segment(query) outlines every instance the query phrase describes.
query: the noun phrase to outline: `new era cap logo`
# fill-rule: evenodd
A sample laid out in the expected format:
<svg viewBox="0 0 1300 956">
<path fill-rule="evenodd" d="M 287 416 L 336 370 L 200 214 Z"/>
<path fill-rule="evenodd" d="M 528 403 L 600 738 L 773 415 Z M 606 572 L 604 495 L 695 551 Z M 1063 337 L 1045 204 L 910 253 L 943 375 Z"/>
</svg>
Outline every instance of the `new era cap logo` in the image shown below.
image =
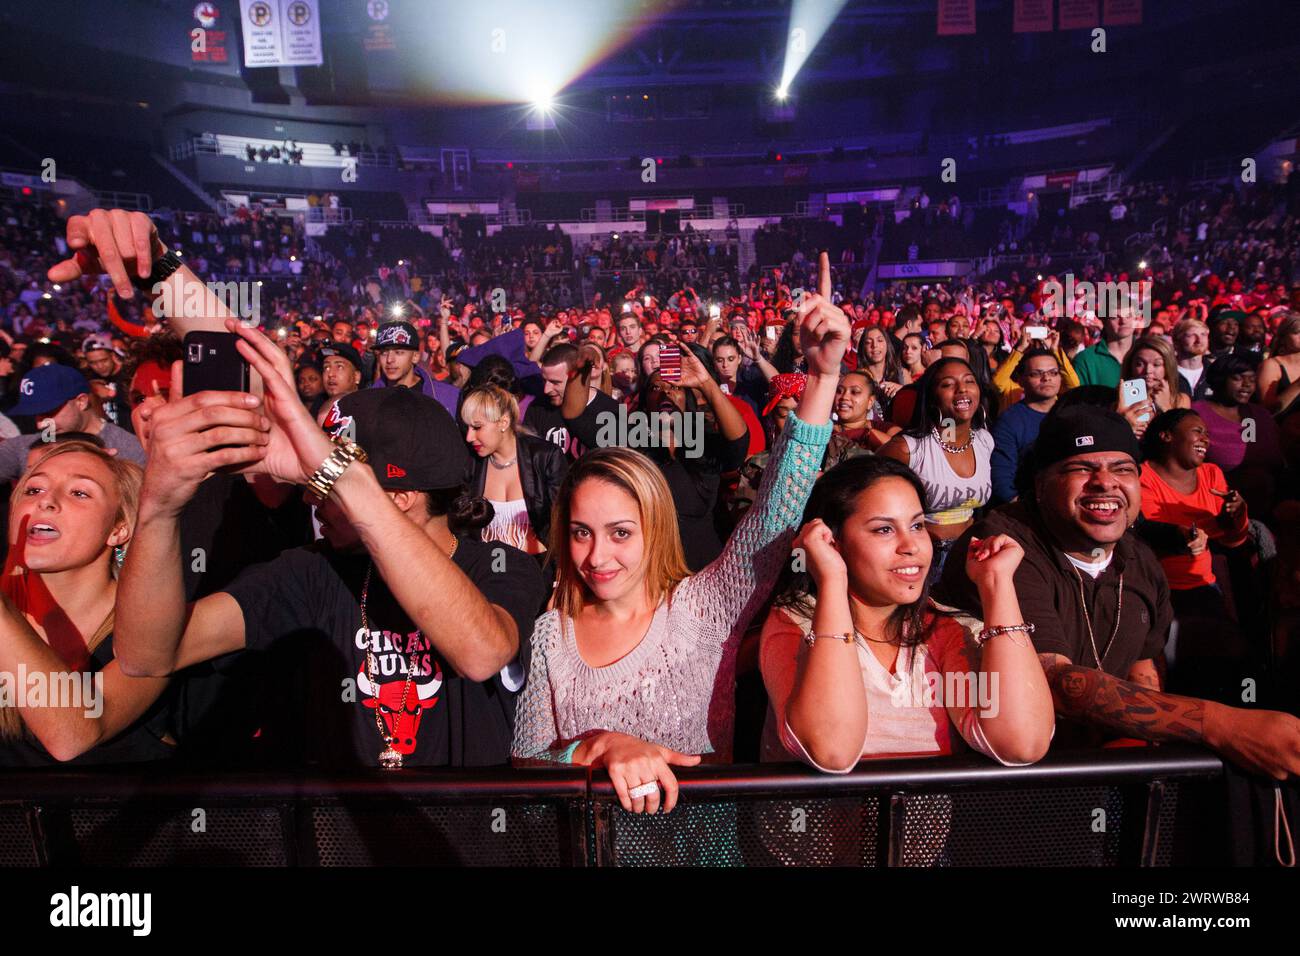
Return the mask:
<svg viewBox="0 0 1300 956">
<path fill-rule="evenodd" d="M 1092 446 L 1094 443 L 1094 437 L 1090 435 L 1077 436 L 1075 440 L 1076 447 Z"/>
<path fill-rule="evenodd" d="M 393 478 L 406 477 L 407 474 L 405 470 L 391 463 L 387 465 L 386 474 L 388 478 Z"/>
</svg>

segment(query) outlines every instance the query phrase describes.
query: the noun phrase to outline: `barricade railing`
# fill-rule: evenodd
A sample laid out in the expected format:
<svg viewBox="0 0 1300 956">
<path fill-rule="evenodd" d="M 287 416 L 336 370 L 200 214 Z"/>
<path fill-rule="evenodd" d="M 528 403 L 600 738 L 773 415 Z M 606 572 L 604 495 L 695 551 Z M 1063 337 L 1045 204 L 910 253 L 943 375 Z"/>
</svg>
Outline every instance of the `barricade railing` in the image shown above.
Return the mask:
<svg viewBox="0 0 1300 956">
<path fill-rule="evenodd" d="M 748 866 L 1164 866 L 1219 862 L 1216 838 L 1226 828 L 1221 761 L 1204 751 L 1182 746 L 1059 753 L 1031 767 L 1003 768 L 977 756 L 868 762 L 846 775 L 828 775 L 785 764 L 680 769 L 680 800 L 673 814 L 649 816 L 625 813 L 605 773 L 571 767 L 531 770 L 361 772 L 349 775 L 173 772 L 164 768 L 124 771 L 16 771 L 0 774 L 0 866 L 101 866 L 213 865 L 322 867 L 378 865 L 601 866 L 743 865 Z"/>
</svg>

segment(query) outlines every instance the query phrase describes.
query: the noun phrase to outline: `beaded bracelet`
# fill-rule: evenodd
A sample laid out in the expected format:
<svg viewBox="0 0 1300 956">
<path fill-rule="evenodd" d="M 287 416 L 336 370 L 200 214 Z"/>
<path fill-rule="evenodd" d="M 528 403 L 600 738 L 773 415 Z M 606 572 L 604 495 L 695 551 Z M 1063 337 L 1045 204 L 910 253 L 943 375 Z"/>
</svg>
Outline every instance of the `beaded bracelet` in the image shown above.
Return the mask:
<svg viewBox="0 0 1300 956">
<path fill-rule="evenodd" d="M 982 648 L 989 640 L 1000 635 L 1015 632 L 1021 632 L 1031 636 L 1035 629 L 1035 625 L 1031 623 L 1023 624 L 1002 626 L 984 629 L 974 640 L 976 647 Z M 1017 641 L 1018 646 L 1024 646 Z"/>
</svg>

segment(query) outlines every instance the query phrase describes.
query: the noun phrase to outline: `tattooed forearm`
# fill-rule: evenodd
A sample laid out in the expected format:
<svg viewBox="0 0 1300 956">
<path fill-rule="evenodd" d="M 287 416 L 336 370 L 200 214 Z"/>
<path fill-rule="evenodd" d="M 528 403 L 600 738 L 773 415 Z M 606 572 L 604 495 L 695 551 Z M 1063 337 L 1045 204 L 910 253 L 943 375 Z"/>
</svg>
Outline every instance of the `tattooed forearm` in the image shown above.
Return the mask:
<svg viewBox="0 0 1300 956">
<path fill-rule="evenodd" d="M 1201 742 L 1203 738 L 1204 702 L 1196 699 L 1166 694 L 1130 681 L 1121 680 L 1094 668 L 1077 666 L 1056 655 L 1043 655 L 1042 659 L 1057 712 L 1062 716 L 1105 728 L 1127 736 L 1153 741 L 1184 741 Z"/>
</svg>

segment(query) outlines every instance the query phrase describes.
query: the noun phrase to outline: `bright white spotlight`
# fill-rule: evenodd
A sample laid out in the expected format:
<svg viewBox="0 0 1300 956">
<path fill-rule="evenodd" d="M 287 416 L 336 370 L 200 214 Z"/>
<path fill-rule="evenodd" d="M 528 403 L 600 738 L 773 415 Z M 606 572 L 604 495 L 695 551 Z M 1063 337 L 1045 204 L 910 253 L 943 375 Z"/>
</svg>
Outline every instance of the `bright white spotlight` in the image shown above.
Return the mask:
<svg viewBox="0 0 1300 956">
<path fill-rule="evenodd" d="M 793 0 L 791 7 L 790 24 L 781 77 L 778 89 L 778 99 L 784 99 L 779 93 L 789 90 L 790 84 L 845 5 L 848 0 Z"/>
<path fill-rule="evenodd" d="M 780 101 L 786 101 L 788 94 L 788 87 L 782 86 L 775 91 L 776 98 Z"/>
<path fill-rule="evenodd" d="M 542 114 L 549 114 L 552 110 L 554 106 L 554 102 L 553 97 L 547 95 L 543 95 L 534 99 L 533 104 L 536 111 Z"/>
</svg>

